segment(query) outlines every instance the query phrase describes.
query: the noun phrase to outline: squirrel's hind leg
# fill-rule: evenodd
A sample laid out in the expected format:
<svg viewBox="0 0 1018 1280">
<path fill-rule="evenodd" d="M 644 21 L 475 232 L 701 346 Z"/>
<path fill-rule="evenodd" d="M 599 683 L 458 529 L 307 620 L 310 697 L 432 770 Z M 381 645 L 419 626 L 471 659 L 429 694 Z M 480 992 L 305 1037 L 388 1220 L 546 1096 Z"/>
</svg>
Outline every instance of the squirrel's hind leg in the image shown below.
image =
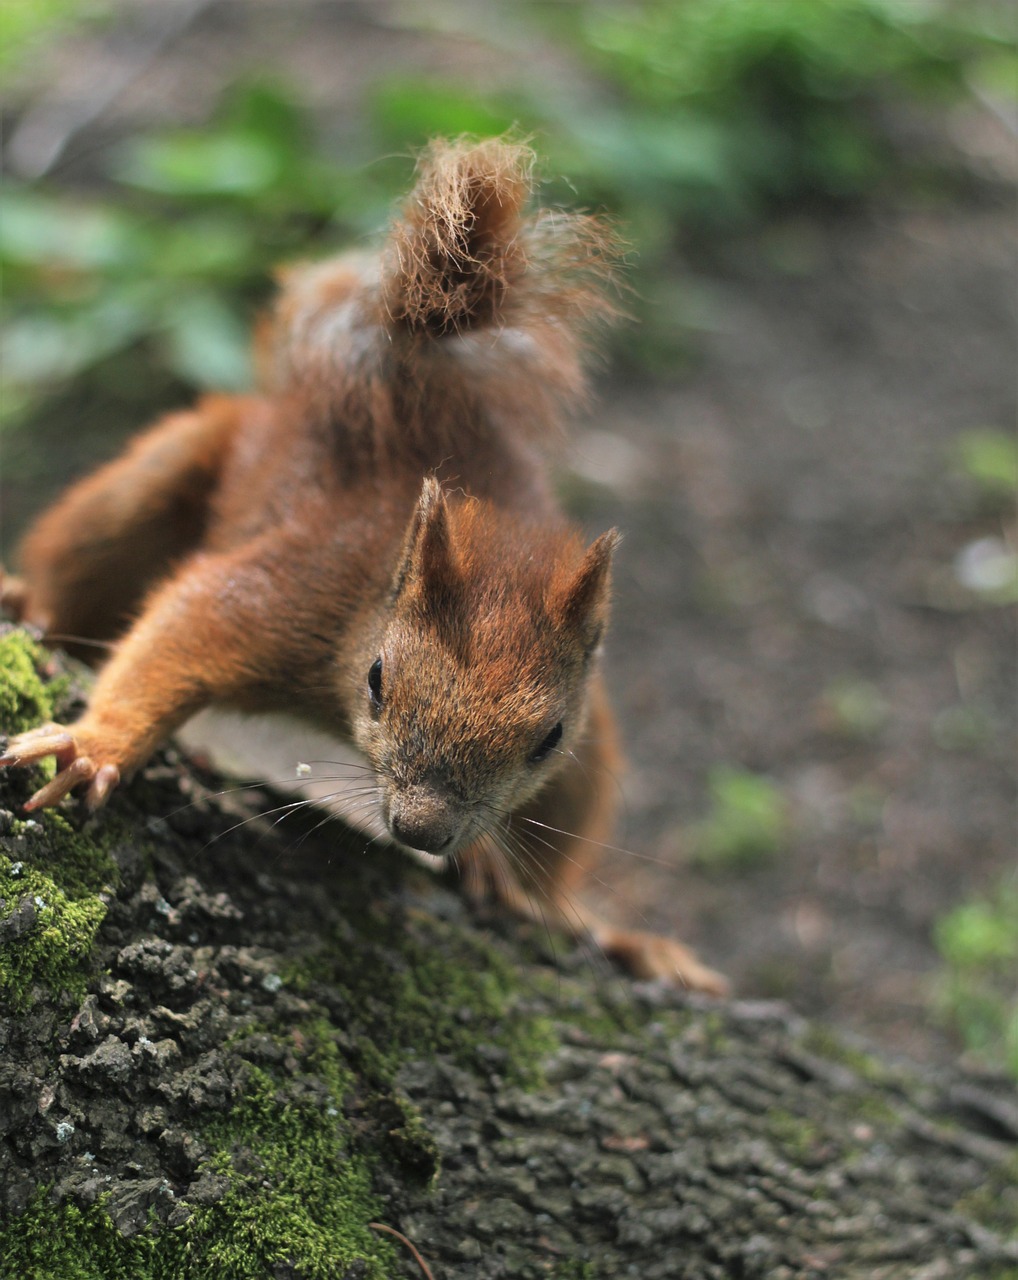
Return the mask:
<svg viewBox="0 0 1018 1280">
<path fill-rule="evenodd" d="M 171 415 L 132 442 L 122 455 L 72 486 L 27 532 L 18 554 L 22 573 L 3 594 L 5 609 L 18 619 L 38 625 L 49 638 L 95 662 L 105 654 L 104 644 L 122 632 L 147 590 L 198 544 L 205 528 L 208 502 L 230 440 L 243 414 L 244 401 L 219 397 L 206 400 L 193 410 Z"/>
<path fill-rule="evenodd" d="M 0 564 L 0 614 L 14 622 L 26 621 L 29 595 L 29 588 L 23 579 L 7 573 Z"/>
<path fill-rule="evenodd" d="M 505 876 L 492 876 L 500 897 L 514 913 L 555 924 L 574 936 L 588 936 L 600 950 L 639 979 L 664 979 L 678 986 L 715 995 L 728 994 L 728 980 L 700 962 L 692 950 L 673 939 L 646 931 L 617 928 L 603 920 L 582 903 L 579 894 L 584 880 L 612 838 L 616 808 L 617 787 L 616 774 L 620 764 L 613 719 L 600 685 L 595 687 L 588 735 L 566 766 L 537 798 L 511 818 L 512 859 L 519 868 L 516 884 L 507 889 Z"/>
</svg>

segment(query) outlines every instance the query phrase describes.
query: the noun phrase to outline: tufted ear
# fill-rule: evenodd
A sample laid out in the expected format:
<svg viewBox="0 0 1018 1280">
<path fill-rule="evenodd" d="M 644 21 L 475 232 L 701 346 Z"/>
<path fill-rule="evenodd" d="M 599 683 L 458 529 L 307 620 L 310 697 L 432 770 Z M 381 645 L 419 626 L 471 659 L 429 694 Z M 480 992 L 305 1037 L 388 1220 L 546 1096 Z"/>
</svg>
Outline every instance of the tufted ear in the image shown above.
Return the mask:
<svg viewBox="0 0 1018 1280">
<path fill-rule="evenodd" d="M 597 645 L 607 620 L 613 553 L 621 538 L 617 530 L 612 529 L 598 537 L 588 548 L 578 568 L 559 590 L 555 609 L 564 624 L 578 631 L 586 648 L 593 649 Z"/>
<path fill-rule="evenodd" d="M 439 483 L 432 475 L 424 479 L 421 493 L 406 532 L 398 566 L 392 582 L 391 596 L 394 601 L 410 589 L 414 589 L 428 600 L 450 594 L 457 581 L 457 576 L 447 500 Z"/>
</svg>

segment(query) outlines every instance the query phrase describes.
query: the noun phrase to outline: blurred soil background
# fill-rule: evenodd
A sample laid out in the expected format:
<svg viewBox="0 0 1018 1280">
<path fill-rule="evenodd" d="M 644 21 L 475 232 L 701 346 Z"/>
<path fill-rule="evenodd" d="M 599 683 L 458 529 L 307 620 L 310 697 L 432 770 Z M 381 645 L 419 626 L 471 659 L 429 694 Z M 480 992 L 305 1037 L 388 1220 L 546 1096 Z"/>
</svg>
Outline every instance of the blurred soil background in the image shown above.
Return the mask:
<svg viewBox="0 0 1018 1280">
<path fill-rule="evenodd" d="M 276 262 L 365 242 L 409 178 L 412 151 L 433 134 L 525 132 L 541 157 L 542 200 L 609 210 L 631 245 L 634 320 L 610 342 L 593 409 L 577 427 L 561 482 L 568 507 L 594 533 L 614 523 L 624 530 L 607 667 L 628 748 L 624 823 L 589 895 L 606 913 L 690 940 L 747 997 L 781 997 L 894 1053 L 935 1060 L 966 1054 L 976 1063 L 1018 1071 L 1018 893 L 1015 817 L 1016 392 L 1018 69 L 1009 5 L 885 0 L 655 0 L 614 4 L 330 3 L 307 0 L 55 0 L 9 8 L 2 76 L 7 173 L 0 253 L 5 272 L 0 531 L 8 564 L 23 524 L 71 477 L 114 452 L 129 432 L 204 388 L 241 388 L 250 377 L 246 336 Z"/>
</svg>

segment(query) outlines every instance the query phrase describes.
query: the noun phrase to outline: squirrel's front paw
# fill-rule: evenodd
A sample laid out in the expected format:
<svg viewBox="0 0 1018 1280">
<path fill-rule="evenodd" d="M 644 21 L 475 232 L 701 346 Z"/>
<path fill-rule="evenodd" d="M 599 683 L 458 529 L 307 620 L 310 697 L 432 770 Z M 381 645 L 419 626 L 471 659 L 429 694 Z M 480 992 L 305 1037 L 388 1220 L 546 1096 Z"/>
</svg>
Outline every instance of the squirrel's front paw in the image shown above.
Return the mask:
<svg viewBox="0 0 1018 1280">
<path fill-rule="evenodd" d="M 86 786 L 85 803 L 92 810 L 99 808 L 120 781 L 121 769 L 108 747 L 104 748 L 101 736 L 77 725 L 70 729 L 57 724 L 47 724 L 10 739 L 0 759 L 0 766 L 27 767 L 52 756 L 56 758 L 58 771 L 55 777 L 33 794 L 23 807 L 28 812 L 58 803 L 67 793 L 80 786 Z"/>
</svg>

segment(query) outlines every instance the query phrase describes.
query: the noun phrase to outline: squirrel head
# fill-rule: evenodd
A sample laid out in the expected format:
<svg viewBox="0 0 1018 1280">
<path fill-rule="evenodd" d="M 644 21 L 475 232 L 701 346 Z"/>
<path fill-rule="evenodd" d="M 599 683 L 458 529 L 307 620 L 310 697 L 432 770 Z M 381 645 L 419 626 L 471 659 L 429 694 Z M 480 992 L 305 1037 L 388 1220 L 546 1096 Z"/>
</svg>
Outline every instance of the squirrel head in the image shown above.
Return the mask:
<svg viewBox="0 0 1018 1280">
<path fill-rule="evenodd" d="M 586 547 L 573 531 L 525 522 L 476 499 L 453 502 L 431 477 L 424 485 L 407 529 L 391 585 L 386 619 L 370 663 L 366 663 L 353 720 L 354 736 L 377 773 L 383 818 L 393 838 L 437 866 L 466 844 L 492 830 L 553 777 L 585 730 L 589 673 L 607 621 L 611 560 L 619 535 L 612 529 Z"/>
</svg>

